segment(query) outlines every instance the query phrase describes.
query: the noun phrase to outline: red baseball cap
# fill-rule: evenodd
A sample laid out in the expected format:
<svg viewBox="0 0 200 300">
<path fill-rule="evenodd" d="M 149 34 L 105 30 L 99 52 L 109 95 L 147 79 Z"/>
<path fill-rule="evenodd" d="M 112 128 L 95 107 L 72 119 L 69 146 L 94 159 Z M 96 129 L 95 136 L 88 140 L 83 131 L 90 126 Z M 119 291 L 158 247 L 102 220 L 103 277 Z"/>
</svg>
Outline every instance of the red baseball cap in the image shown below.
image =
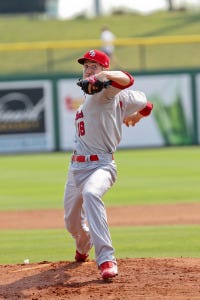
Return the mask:
<svg viewBox="0 0 200 300">
<path fill-rule="evenodd" d="M 87 60 L 88 60 L 96 62 L 103 66 L 103 67 L 108 68 L 109 68 L 110 63 L 110 59 L 109 58 L 104 52 L 97 50 L 89 50 L 91 51 L 86 52 L 83 57 L 78 59 L 78 62 L 83 65 L 86 59 Z"/>
</svg>

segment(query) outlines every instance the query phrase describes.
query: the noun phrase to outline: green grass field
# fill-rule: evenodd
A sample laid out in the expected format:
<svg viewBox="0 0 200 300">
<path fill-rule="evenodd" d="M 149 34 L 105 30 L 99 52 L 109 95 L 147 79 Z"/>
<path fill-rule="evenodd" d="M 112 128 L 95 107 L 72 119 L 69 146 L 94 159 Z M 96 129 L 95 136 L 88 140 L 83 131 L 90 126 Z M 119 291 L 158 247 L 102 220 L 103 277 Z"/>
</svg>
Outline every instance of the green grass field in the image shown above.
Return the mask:
<svg viewBox="0 0 200 300">
<path fill-rule="evenodd" d="M 183 202 L 195 202 L 200 201 L 200 187 L 199 183 L 200 165 L 200 147 L 181 147 L 179 148 L 165 148 L 119 151 L 115 154 L 118 170 L 118 177 L 117 181 L 111 190 L 109 190 L 105 197 L 105 201 L 108 206 L 143 204 L 168 203 Z M 62 208 L 63 192 L 71 153 L 50 153 L 48 154 L 36 154 L 0 156 L 1 171 L 0 176 L 1 194 L 0 196 L 1 210 L 15 210 L 55 208 Z"/>
<path fill-rule="evenodd" d="M 164 11 L 148 15 L 130 14 L 106 16 L 89 19 L 79 18 L 71 20 L 64 20 L 48 19 L 40 17 L 32 18 L 28 16 L 18 16 L 6 17 L 0 16 L 0 43 L 28 42 L 37 41 L 48 41 L 71 40 L 98 39 L 102 26 L 106 24 L 111 28 L 118 38 L 129 37 L 141 37 L 173 35 L 182 35 L 199 34 L 200 25 L 199 12 L 197 11 L 184 11 L 164 12 Z"/>
<path fill-rule="evenodd" d="M 104 198 L 106 206 L 143 204 L 200 202 L 199 172 L 200 168 L 200 147 L 180 147 L 175 148 L 142 149 L 117 151 L 115 157 L 118 167 L 118 180 Z M 70 157 L 69 153 L 50 153 L 46 154 L 6 155 L 0 157 L 1 172 L 0 177 L 0 200 L 1 210 L 49 209 L 62 208 L 63 191 Z M 196 225 L 178 226 L 120 227 L 111 228 L 112 239 L 116 250 L 117 257 L 200 257 L 200 247 L 199 232 L 200 226 Z M 24 259 L 29 258 L 33 262 L 48 260 L 52 261 L 73 259 L 74 251 L 73 241 L 63 228 L 59 230 L 32 230 L 14 231 L 6 230 L 0 232 L 1 246 L 0 263 L 23 263 Z"/>
<path fill-rule="evenodd" d="M 200 243 L 199 234 L 200 226 L 196 225 L 192 225 L 190 226 L 166 226 L 126 227 L 112 227 L 110 231 L 115 249 L 117 258 L 123 258 L 127 257 L 131 258 L 152 257 L 189 257 L 200 258 Z M 0 231 L 1 248 L 0 257 L 0 264 L 23 263 L 25 259 L 29 259 L 32 264 L 32 262 L 51 261 L 72 261 L 74 258 L 74 253 L 75 251 L 73 239 L 68 235 L 64 229 L 57 229 L 53 230 L 34 230 L 12 231 Z M 94 260 L 94 249 L 93 248 L 89 257 Z"/>
</svg>

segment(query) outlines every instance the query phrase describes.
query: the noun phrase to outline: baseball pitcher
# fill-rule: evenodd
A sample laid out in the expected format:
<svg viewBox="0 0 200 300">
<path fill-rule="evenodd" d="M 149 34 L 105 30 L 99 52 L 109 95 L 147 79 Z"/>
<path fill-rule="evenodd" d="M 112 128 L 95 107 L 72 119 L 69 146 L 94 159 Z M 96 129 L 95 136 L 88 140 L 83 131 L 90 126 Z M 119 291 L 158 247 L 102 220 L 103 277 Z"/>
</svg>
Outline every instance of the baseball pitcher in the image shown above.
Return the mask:
<svg viewBox="0 0 200 300">
<path fill-rule="evenodd" d="M 113 185 L 116 180 L 117 174 L 116 164 L 114 158 L 114 153 L 122 137 L 122 129 L 123 123 L 127 126 L 133 126 L 144 117 L 150 115 L 153 105 L 147 99 L 144 93 L 140 91 L 134 91 L 127 88 L 133 85 L 134 79 L 129 73 L 121 71 L 115 71 L 109 70 L 110 59 L 104 52 L 97 50 L 90 50 L 77 60 L 83 67 L 83 78 L 77 82 L 85 95 L 85 101 L 79 108 L 76 113 L 75 122 L 76 134 L 75 132 L 74 151 L 71 158 L 64 197 L 64 216 L 66 228 L 71 234 L 75 241 L 76 252 L 75 253 L 75 260 L 78 262 L 84 262 L 88 260 L 90 250 L 94 245 L 96 263 L 104 280 L 114 277 L 118 274 L 117 262 L 109 231 L 105 206 L 102 198 L 108 189 Z"/>
</svg>

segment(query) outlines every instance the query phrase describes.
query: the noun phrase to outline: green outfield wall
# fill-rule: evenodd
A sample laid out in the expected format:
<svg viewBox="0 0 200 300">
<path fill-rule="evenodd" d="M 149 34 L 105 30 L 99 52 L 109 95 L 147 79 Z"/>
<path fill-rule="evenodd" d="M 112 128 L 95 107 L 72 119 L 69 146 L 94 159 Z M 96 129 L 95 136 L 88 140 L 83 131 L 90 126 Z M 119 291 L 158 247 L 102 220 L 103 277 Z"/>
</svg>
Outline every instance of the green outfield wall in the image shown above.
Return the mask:
<svg viewBox="0 0 200 300">
<path fill-rule="evenodd" d="M 60 73 L 55 75 L 14 76 L 0 77 L 0 153 L 33 152 L 68 151 L 73 150 L 74 134 L 74 118 L 77 107 L 84 101 L 84 95 L 76 83 L 81 74 Z M 131 72 L 135 78 L 135 82 L 131 89 L 142 90 L 147 95 L 148 99 L 154 103 L 154 109 L 151 116 L 142 120 L 136 127 L 132 128 L 123 127 L 123 138 L 118 148 L 157 147 L 170 146 L 196 145 L 200 144 L 200 69 L 183 69 L 179 70 L 172 70 L 148 72 Z"/>
</svg>

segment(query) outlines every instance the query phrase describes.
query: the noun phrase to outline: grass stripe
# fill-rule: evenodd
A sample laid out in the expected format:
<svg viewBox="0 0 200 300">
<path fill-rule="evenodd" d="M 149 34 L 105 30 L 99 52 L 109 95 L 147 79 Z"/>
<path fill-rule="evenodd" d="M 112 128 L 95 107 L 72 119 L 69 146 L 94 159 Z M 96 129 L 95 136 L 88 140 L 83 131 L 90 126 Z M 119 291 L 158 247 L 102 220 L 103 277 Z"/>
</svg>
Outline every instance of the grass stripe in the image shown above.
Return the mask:
<svg viewBox="0 0 200 300">
<path fill-rule="evenodd" d="M 108 191 L 104 198 L 107 206 L 143 204 L 195 202 L 199 202 L 200 188 L 199 182 L 200 168 L 200 147 L 180 147 L 178 148 L 138 149 L 119 151 L 115 154 L 118 170 L 118 178 L 113 188 Z M 46 209 L 62 208 L 64 187 L 70 157 L 69 153 L 50 153 L 46 154 L 36 154 L 20 155 L 0 156 L 0 164 L 1 168 L 0 177 L 0 204 L 1 210 Z"/>
<path fill-rule="evenodd" d="M 111 227 L 111 234 L 116 253 L 117 258 L 123 258 L 127 257 L 131 258 L 152 257 L 189 257 L 200 258 L 200 241 L 199 237 L 200 225 L 193 225 L 189 226 L 170 226 L 126 227 Z M 32 262 L 73 260 L 75 248 L 73 239 L 71 237 L 64 229 L 58 229 L 54 230 L 34 230 L 12 231 L 1 231 L 0 234 L 1 243 L 0 264 L 15 263 L 23 263 L 24 260 L 28 258 Z M 94 260 L 94 250 L 92 250 L 90 257 Z"/>
</svg>

